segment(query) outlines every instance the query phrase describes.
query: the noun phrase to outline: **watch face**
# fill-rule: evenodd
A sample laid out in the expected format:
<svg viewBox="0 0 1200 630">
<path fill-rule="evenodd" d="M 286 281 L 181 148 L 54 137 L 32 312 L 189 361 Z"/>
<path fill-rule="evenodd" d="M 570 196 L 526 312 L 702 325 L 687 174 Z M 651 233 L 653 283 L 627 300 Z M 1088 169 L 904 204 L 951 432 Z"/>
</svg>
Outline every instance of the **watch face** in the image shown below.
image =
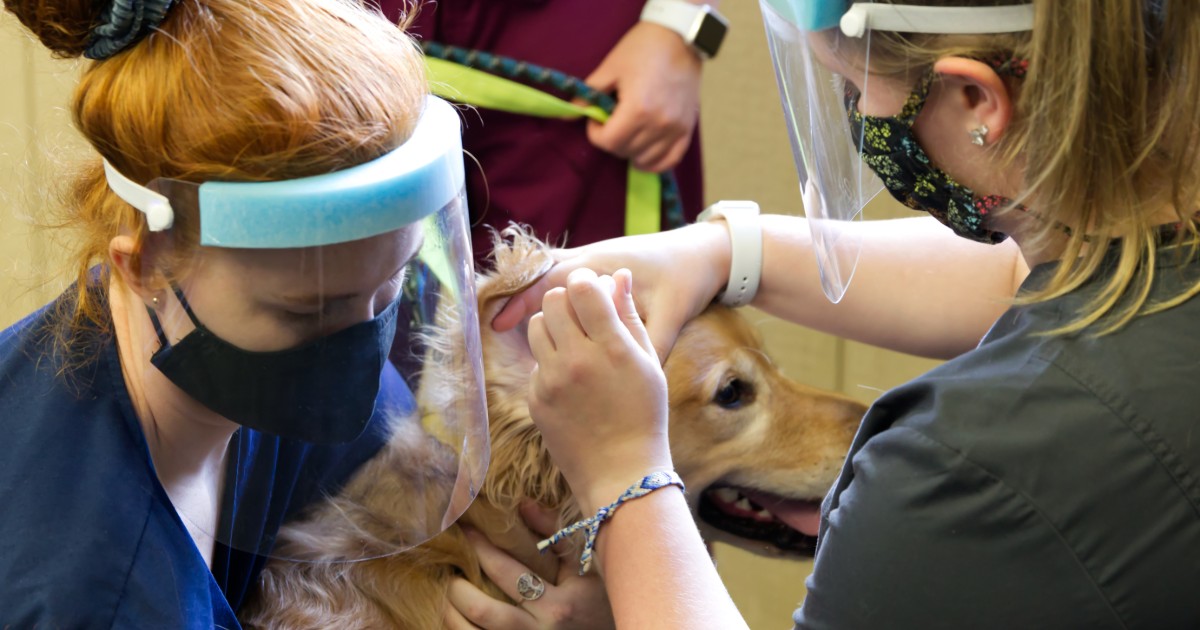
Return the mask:
<svg viewBox="0 0 1200 630">
<path fill-rule="evenodd" d="M 715 56 L 728 30 L 727 24 L 718 16 L 711 13 L 706 13 L 697 31 L 692 44 L 710 58 Z"/>
</svg>

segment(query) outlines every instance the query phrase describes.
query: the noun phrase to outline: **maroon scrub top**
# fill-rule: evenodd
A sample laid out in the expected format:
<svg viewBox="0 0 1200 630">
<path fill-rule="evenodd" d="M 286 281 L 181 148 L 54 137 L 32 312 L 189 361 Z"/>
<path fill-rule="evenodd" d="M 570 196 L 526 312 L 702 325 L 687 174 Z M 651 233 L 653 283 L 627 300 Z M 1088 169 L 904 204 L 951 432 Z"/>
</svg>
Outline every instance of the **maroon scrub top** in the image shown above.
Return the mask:
<svg viewBox="0 0 1200 630">
<path fill-rule="evenodd" d="M 464 113 L 464 147 L 480 164 L 467 163 L 467 186 L 473 227 L 472 238 L 478 261 L 490 250 L 491 237 L 486 226 L 504 227 L 513 221 L 531 226 L 538 236 L 556 245 L 576 246 L 623 235 L 628 162 L 592 146 L 586 135 L 586 122 L 543 119 L 488 110 Z M 423 4 L 410 30 L 417 38 L 454 46 L 477 49 L 560 70 L 584 80 L 636 22 L 646 0 L 442 0 Z M 676 172 L 686 220 L 692 222 L 703 206 L 701 153 L 698 132 Z M 385 16 L 396 21 L 409 2 L 402 0 L 380 0 Z"/>
</svg>

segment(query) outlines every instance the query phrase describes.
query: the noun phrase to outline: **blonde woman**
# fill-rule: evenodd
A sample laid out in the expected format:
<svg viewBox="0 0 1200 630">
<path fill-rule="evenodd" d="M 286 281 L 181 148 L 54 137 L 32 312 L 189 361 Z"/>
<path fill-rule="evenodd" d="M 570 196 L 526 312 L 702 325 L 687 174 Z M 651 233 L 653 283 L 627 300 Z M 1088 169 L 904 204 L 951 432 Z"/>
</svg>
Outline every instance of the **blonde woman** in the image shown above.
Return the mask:
<svg viewBox="0 0 1200 630">
<path fill-rule="evenodd" d="M 973 0 L 869 2 L 761 0 L 798 152 L 809 220 L 737 215 L 660 235 L 603 243 L 570 251 L 538 288 L 516 299 L 494 325 L 509 328 L 530 314 L 529 337 L 538 362 L 529 403 L 549 448 L 586 509 L 600 511 L 594 561 L 607 585 L 618 626 L 633 628 L 744 628 L 693 527 L 681 492 L 667 473 L 665 389 L 655 350 L 666 353 L 681 322 L 717 297 L 742 299 L 801 324 L 908 352 L 950 359 L 930 373 L 883 395 L 869 411 L 819 519 L 819 546 L 806 600 L 794 616 L 797 628 L 1192 628 L 1200 626 L 1200 485 L 1200 441 L 1193 436 L 1200 413 L 1200 299 L 1200 235 L 1194 218 L 1200 202 L 1200 4 L 1176 0 L 1014 1 Z M 859 164 L 874 170 L 892 196 L 932 217 L 866 224 L 847 221 L 860 209 Z M 521 612 L 473 604 L 473 609 L 522 627 Z M 511 563 L 492 563 L 494 580 L 515 579 Z M 860 239 L 861 255 L 843 245 Z M 558 602 L 553 585 L 541 598 Z"/>
<path fill-rule="evenodd" d="M 237 628 L 235 613 L 255 585 L 282 523 L 350 481 L 363 488 L 353 473 L 394 435 L 420 435 L 415 398 L 389 356 L 410 359 L 419 346 L 415 305 L 435 303 L 458 309 L 462 321 L 475 321 L 459 117 L 449 104 L 428 96 L 419 51 L 399 27 L 356 3 L 337 0 L 6 0 L 5 6 L 56 55 L 90 58 L 71 105 L 77 127 L 95 150 L 66 195 L 62 229 L 73 228 L 75 284 L 56 300 L 0 335 L 0 627 L 14 628 Z M 437 410 L 458 450 L 442 449 L 463 478 L 412 488 L 428 524 L 407 523 L 403 544 L 366 538 L 341 561 L 389 554 L 431 537 L 462 513 L 472 497 L 456 489 L 479 487 L 488 456 L 478 356 L 423 377 L 463 379 L 434 385 L 458 393 L 460 404 Z"/>
</svg>

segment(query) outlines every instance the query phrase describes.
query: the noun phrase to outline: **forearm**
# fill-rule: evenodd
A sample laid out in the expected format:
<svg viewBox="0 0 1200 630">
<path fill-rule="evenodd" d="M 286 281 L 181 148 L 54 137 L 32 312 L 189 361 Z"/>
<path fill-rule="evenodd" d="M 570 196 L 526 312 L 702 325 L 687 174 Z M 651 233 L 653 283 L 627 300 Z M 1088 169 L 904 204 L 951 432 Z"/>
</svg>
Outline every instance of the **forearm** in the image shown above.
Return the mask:
<svg viewBox="0 0 1200 630">
<path fill-rule="evenodd" d="M 711 628 L 723 630 L 747 627 L 722 583 L 699 535 L 681 491 L 673 485 L 624 504 L 600 529 L 596 553 L 618 628 L 623 629 Z"/>
<path fill-rule="evenodd" d="M 782 215 L 764 215 L 763 220 L 763 274 L 754 305 L 787 320 L 839 336 L 914 355 L 948 359 L 975 347 L 997 317 L 1006 309 L 1028 271 L 1014 242 L 991 246 L 974 243 L 958 237 L 929 217 L 880 221 L 860 221 L 846 227 L 861 232 L 862 249 L 850 288 L 839 304 L 831 304 L 823 293 L 806 220 Z"/>
</svg>

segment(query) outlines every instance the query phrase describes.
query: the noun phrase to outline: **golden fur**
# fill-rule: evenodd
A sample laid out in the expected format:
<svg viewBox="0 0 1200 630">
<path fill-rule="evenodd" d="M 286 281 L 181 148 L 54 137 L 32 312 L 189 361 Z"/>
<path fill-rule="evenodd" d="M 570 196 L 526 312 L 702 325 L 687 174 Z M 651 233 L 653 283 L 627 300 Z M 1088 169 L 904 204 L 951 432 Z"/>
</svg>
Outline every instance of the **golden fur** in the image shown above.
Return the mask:
<svg viewBox="0 0 1200 630">
<path fill-rule="evenodd" d="M 278 555 L 319 562 L 272 560 L 261 575 L 259 592 L 240 613 L 247 628 L 411 628 L 424 630 L 441 627 L 448 583 L 458 574 L 500 600 L 507 597 L 483 575 L 475 554 L 457 525 L 412 550 L 358 562 L 337 562 L 348 555 L 363 555 L 363 545 L 378 544 L 382 554 L 412 533 L 395 530 L 394 523 L 422 523 L 411 488 L 429 487 L 428 477 L 455 473 L 452 453 L 421 430 L 415 418 L 398 418 L 394 438 L 341 492 L 300 523 L 283 528 Z M 763 353 L 761 340 L 746 320 L 728 309 L 714 306 L 686 326 L 665 366 L 670 390 L 671 448 L 676 467 L 691 490 L 693 510 L 700 491 L 718 480 L 802 499 L 821 498 L 834 479 L 864 408 L 849 399 L 799 385 L 785 378 Z M 536 554 L 533 535 L 519 521 L 517 505 L 527 496 L 559 512 L 561 524 L 581 517 L 568 487 L 542 445 L 527 408 L 528 375 L 533 364 L 523 328 L 500 334 L 481 324 L 491 441 L 491 464 L 479 496 L 459 522 L 470 524 L 542 576 L 556 575 L 556 557 Z M 480 322 L 490 322 L 507 298 L 531 285 L 551 266 L 551 251 L 543 244 L 518 231 L 509 231 L 510 242 L 499 244 L 494 255 L 496 272 L 479 277 L 478 290 Z M 732 411 L 713 404 L 714 392 L 734 378 L 753 385 L 752 399 Z M 426 392 L 417 393 L 423 409 L 440 409 L 453 402 L 454 392 Z M 438 518 L 447 499 L 445 493 L 426 497 L 427 518 Z M 733 538 L 734 544 L 762 551 L 764 544 Z M 446 347 L 433 339 L 432 352 L 461 352 L 462 348 Z M 440 321 L 439 326 L 455 326 L 454 321 Z"/>
</svg>

